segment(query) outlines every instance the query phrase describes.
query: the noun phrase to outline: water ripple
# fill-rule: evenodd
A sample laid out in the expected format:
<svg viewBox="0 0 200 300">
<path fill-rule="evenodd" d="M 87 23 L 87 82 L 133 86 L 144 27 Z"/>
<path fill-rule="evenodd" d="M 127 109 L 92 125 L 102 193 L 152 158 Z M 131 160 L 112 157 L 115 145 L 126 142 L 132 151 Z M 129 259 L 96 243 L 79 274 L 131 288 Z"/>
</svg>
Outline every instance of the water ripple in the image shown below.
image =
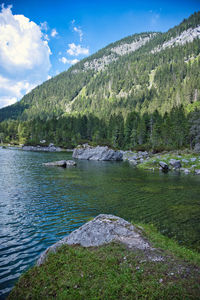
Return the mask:
<svg viewBox="0 0 200 300">
<path fill-rule="evenodd" d="M 200 177 L 188 177 L 173 175 L 154 174 L 137 171 L 126 163 L 93 162 L 79 161 L 77 168 L 64 169 L 56 168 L 45 168 L 41 163 L 53 160 L 70 159 L 70 154 L 62 153 L 38 153 L 7 150 L 1 149 L 0 154 L 1 167 L 0 178 L 0 298 L 4 299 L 18 278 L 24 271 L 35 263 L 41 252 L 64 236 L 82 225 L 92 217 L 100 213 L 109 213 L 118 215 L 131 221 L 138 222 L 154 223 L 164 233 L 175 238 L 181 242 L 199 248 L 200 214 L 199 196 L 200 192 Z"/>
</svg>

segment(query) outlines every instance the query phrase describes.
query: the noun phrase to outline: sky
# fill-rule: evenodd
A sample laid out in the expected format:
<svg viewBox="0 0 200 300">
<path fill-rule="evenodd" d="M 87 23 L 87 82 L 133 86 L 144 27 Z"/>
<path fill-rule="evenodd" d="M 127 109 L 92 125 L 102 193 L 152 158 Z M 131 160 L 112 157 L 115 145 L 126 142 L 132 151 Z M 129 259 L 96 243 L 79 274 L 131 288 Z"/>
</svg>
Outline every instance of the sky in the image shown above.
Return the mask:
<svg viewBox="0 0 200 300">
<path fill-rule="evenodd" d="M 181 1 L 177 0 L 160 1 L 156 0 L 152 1 L 146 0 L 141 1 L 119 0 L 72 0 L 50 0 L 46 1 L 40 0 L 8 0 L 0 1 L 0 108 L 14 103 L 19 100 L 36 86 L 65 70 L 82 59 L 94 53 L 108 44 L 132 34 L 150 31 L 166 31 L 178 24 L 185 18 L 187 18 L 193 13 L 200 10 L 200 0 Z"/>
</svg>

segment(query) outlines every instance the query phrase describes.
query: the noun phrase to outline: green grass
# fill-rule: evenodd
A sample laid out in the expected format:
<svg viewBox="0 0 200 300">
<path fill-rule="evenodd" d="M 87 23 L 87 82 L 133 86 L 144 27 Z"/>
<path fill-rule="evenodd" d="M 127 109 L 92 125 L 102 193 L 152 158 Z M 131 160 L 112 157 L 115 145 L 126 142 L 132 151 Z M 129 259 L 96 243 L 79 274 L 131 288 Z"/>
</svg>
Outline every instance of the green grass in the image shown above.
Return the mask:
<svg viewBox="0 0 200 300">
<path fill-rule="evenodd" d="M 171 158 L 172 159 L 180 160 L 181 162 L 182 168 L 190 169 L 191 172 L 193 172 L 197 169 L 200 169 L 200 156 L 199 154 L 183 152 L 170 152 L 163 154 L 155 155 L 149 159 L 149 160 L 139 164 L 138 165 L 137 167 L 140 169 L 144 169 L 155 170 L 159 169 L 159 161 L 162 161 L 166 163 L 170 166 L 169 162 Z M 196 161 L 194 162 L 193 163 L 190 159 L 192 158 L 196 158 Z M 185 159 L 189 161 L 187 162 L 182 162 L 182 159 Z M 195 167 L 192 166 L 196 165 L 195 166 Z"/>
<path fill-rule="evenodd" d="M 154 247 L 162 249 L 166 251 L 165 253 L 169 253 L 170 255 L 193 264 L 198 266 L 199 268 L 200 266 L 200 254 L 194 250 L 192 250 L 183 246 L 181 246 L 174 240 L 165 236 L 158 232 L 157 228 L 152 224 L 143 224 L 139 225 L 136 225 L 137 227 L 142 228 L 143 233 L 153 245 Z"/>
<path fill-rule="evenodd" d="M 78 246 L 62 246 L 56 254 L 50 254 L 47 261 L 41 266 L 32 268 L 22 276 L 10 294 L 8 299 L 78 299 L 164 299 L 199 299 L 200 291 L 199 279 L 200 279 L 199 273 L 200 255 L 192 251 L 179 246 L 173 241 L 164 237 L 156 231 L 154 227 L 150 225 L 143 225 L 146 234 L 153 244 L 163 250 L 163 254 L 167 259 L 163 262 L 156 262 L 148 261 L 145 254 L 141 251 L 133 251 L 129 250 L 123 245 L 117 243 L 113 243 L 96 248 L 85 248 Z"/>
</svg>

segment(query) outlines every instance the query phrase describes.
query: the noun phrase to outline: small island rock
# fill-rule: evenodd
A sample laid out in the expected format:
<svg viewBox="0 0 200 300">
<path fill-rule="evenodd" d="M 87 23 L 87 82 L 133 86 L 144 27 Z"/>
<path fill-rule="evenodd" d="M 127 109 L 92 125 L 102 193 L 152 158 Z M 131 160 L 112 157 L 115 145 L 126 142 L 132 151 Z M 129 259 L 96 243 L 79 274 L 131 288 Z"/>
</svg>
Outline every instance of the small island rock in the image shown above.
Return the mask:
<svg viewBox="0 0 200 300">
<path fill-rule="evenodd" d="M 73 154 L 73 158 L 75 158 L 85 160 L 107 161 L 121 161 L 123 157 L 123 154 L 119 151 L 115 151 L 111 149 L 109 149 L 106 145 L 105 147 L 99 146 L 95 147 L 85 146 L 87 147 L 76 148 L 74 149 Z"/>
<path fill-rule="evenodd" d="M 60 167 L 75 166 L 76 164 L 77 163 L 72 160 L 60 160 L 62 161 L 48 162 L 43 164 L 43 165 L 48 166 L 56 166 Z"/>
</svg>

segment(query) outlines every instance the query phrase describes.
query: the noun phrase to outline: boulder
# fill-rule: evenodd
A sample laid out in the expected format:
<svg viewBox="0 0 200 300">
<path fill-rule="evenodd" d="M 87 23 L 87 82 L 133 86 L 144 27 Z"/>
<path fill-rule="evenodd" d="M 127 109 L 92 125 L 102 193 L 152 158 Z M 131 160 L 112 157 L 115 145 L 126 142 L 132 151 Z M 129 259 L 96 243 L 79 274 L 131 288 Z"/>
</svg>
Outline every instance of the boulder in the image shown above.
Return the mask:
<svg viewBox="0 0 200 300">
<path fill-rule="evenodd" d="M 182 159 L 182 162 L 184 163 L 188 163 L 190 162 L 186 159 Z"/>
<path fill-rule="evenodd" d="M 108 161 L 121 161 L 123 157 L 123 154 L 119 151 L 115 151 L 111 149 L 110 149 L 106 146 L 104 147 L 98 146 L 96 147 L 89 147 L 79 148 L 75 148 L 73 152 L 73 158 L 75 158 L 85 160 Z"/>
<path fill-rule="evenodd" d="M 176 169 L 181 168 L 181 161 L 179 160 L 174 159 L 170 159 L 170 161 L 169 162 L 172 167 Z"/>
<path fill-rule="evenodd" d="M 194 162 L 198 159 L 196 158 L 192 158 L 190 159 L 192 163 L 193 162 Z"/>
<path fill-rule="evenodd" d="M 137 153 L 143 157 L 147 157 L 149 155 L 147 151 L 141 152 L 143 151 L 140 151 Z"/>
<path fill-rule="evenodd" d="M 137 165 L 137 161 L 133 159 L 129 159 L 129 161 L 128 159 L 129 163 L 135 166 Z"/>
<path fill-rule="evenodd" d="M 195 172 L 196 175 L 200 175 L 200 169 L 196 169 Z"/>
<path fill-rule="evenodd" d="M 46 259 L 49 252 L 56 252 L 59 247 L 65 244 L 69 245 L 73 245 L 77 244 L 86 247 L 95 247 L 103 245 L 114 241 L 119 242 L 125 244 L 129 248 L 134 250 L 138 250 L 147 251 L 149 259 L 154 261 L 163 260 L 163 257 L 159 256 L 155 257 L 156 253 L 154 248 L 152 248 L 150 244 L 142 235 L 141 231 L 134 226 L 130 223 L 119 217 L 111 215 L 101 214 L 95 218 L 91 221 L 88 222 L 64 238 L 48 248 L 40 257 L 37 262 L 37 267 L 44 263 Z"/>
<path fill-rule="evenodd" d="M 123 153 L 123 159 L 124 161 L 129 160 L 127 161 L 133 160 L 137 160 L 138 158 L 137 154 L 135 153 L 130 152 L 127 152 Z"/>
<path fill-rule="evenodd" d="M 48 162 L 43 164 L 46 166 L 52 166 L 65 167 L 70 166 L 74 166 L 77 164 L 72 160 L 66 160 L 68 161 L 64 160 L 60 160 L 62 161 Z"/>
<path fill-rule="evenodd" d="M 167 164 L 165 162 L 161 161 L 160 160 L 159 164 L 162 169 L 162 171 L 166 171 L 165 172 L 169 170 L 169 168 Z"/>
<path fill-rule="evenodd" d="M 190 170 L 186 168 L 180 168 L 180 171 L 182 171 L 186 174 L 189 174 L 190 172 Z"/>
<path fill-rule="evenodd" d="M 133 160 L 136 161 L 137 159 L 138 163 L 140 163 L 144 162 L 145 159 L 149 159 L 149 155 L 147 151 L 141 152 L 143 151 L 139 151 L 138 153 L 130 151 L 121 151 L 122 154 L 123 152 L 123 160 L 126 161 L 132 162 Z"/>
<path fill-rule="evenodd" d="M 76 162 L 72 160 L 67 160 L 66 162 L 66 166 L 76 166 Z"/>
<path fill-rule="evenodd" d="M 195 164 L 191 166 L 190 169 L 192 169 L 196 168 L 196 164 Z"/>
<path fill-rule="evenodd" d="M 197 143 L 196 145 L 195 143 L 194 152 L 199 153 L 200 153 L 200 143 Z"/>
</svg>

